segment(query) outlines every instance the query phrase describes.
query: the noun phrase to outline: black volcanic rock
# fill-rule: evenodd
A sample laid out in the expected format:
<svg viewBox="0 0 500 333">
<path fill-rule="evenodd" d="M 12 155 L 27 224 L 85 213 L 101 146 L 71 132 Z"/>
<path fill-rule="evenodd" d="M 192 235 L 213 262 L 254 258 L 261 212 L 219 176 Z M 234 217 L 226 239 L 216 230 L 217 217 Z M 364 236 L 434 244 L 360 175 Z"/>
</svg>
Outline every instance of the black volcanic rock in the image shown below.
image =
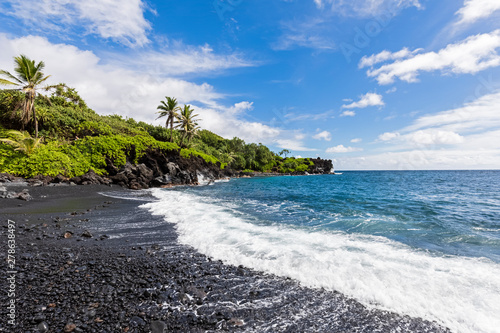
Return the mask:
<svg viewBox="0 0 500 333">
<path fill-rule="evenodd" d="M 310 166 L 309 170 L 307 171 L 311 174 L 330 174 L 333 169 L 333 164 L 331 160 L 325 160 L 318 157 L 319 158 L 313 159 L 311 159 L 314 164 L 315 165 Z"/>
</svg>

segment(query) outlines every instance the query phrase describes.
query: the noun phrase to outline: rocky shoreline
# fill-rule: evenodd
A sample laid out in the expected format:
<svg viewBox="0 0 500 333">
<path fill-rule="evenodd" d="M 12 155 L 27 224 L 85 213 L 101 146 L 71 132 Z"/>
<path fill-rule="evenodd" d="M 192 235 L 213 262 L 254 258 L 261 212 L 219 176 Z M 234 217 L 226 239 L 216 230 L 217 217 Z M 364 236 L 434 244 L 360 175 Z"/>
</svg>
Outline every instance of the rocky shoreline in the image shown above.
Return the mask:
<svg viewBox="0 0 500 333">
<path fill-rule="evenodd" d="M 261 175 L 283 175 L 276 172 L 265 173 L 236 171 L 227 166 L 222 170 L 220 163 L 215 164 L 207 162 L 199 156 L 183 157 L 178 150 L 166 151 L 155 149 L 149 149 L 134 165 L 135 156 L 128 156 L 126 164 L 120 168 L 114 165 L 110 159 L 106 159 L 106 175 L 98 175 L 92 169 L 80 176 L 69 178 L 62 175 L 52 176 L 39 175 L 32 178 L 26 179 L 5 173 L 0 173 L 0 198 L 18 198 L 24 200 L 30 200 L 30 196 L 24 191 L 17 193 L 9 193 L 2 184 L 26 182 L 28 186 L 66 185 L 107 185 L 116 184 L 123 187 L 136 190 L 154 187 L 167 187 L 179 185 L 199 185 L 202 180 L 209 182 L 223 178 L 240 177 L 251 177 Z M 310 159 L 314 163 L 309 167 L 308 171 L 291 173 L 295 175 L 316 174 L 329 174 L 333 168 L 332 160 L 324 160 L 320 158 Z"/>
<path fill-rule="evenodd" d="M 336 292 L 304 288 L 293 280 L 260 273 L 247 268 L 227 265 L 200 254 L 193 249 L 178 243 L 174 227 L 138 207 L 140 202 L 106 197 L 98 193 L 117 191 L 126 195 L 127 191 L 118 187 L 98 186 L 66 187 L 38 187 L 33 193 L 33 200 L 16 206 L 10 205 L 11 200 L 0 200 L 3 227 L 0 234 L 1 260 L 7 262 L 8 219 L 15 221 L 16 260 L 15 265 L 15 327 L 2 320 L 0 326 L 2 332 L 202 332 L 225 331 L 275 332 L 372 332 L 376 331 L 449 332 L 436 323 L 367 307 Z M 155 236 L 138 236 L 138 229 L 126 229 L 139 221 L 155 227 Z M 0 317 L 8 319 L 9 309 L 4 305 L 0 310 Z M 10 304 L 6 293 L 2 293 L 1 304 Z M 7 270 L 2 270 L 2 281 L 7 281 Z"/>
</svg>

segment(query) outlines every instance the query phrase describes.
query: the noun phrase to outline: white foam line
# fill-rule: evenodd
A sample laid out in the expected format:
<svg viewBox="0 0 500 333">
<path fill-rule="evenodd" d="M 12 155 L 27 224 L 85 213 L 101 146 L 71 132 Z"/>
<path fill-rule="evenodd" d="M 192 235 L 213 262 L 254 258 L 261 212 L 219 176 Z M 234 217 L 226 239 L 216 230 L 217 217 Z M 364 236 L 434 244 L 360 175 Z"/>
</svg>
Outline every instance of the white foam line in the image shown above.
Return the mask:
<svg viewBox="0 0 500 333">
<path fill-rule="evenodd" d="M 366 304 L 409 315 L 437 321 L 457 332 L 498 332 L 500 319 L 500 265 L 486 259 L 453 256 L 439 257 L 423 251 L 417 251 L 403 244 L 380 237 L 327 232 L 313 232 L 281 226 L 260 226 L 247 222 L 244 217 L 237 217 L 225 209 L 193 194 L 177 191 L 153 190 L 152 194 L 162 200 L 142 205 L 154 214 L 165 216 L 166 220 L 176 224 L 180 242 L 192 246 L 202 253 L 231 264 L 242 265 L 274 274 L 297 279 L 307 286 L 339 291 Z"/>
</svg>

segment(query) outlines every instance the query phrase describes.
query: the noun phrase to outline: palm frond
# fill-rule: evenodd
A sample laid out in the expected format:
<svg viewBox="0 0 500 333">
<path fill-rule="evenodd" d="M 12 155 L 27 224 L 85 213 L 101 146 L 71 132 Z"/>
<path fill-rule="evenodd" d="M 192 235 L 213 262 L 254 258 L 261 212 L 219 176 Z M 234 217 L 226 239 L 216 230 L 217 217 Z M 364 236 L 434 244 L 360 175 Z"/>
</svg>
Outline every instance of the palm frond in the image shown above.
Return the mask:
<svg viewBox="0 0 500 333">
<path fill-rule="evenodd" d="M 9 72 L 4 70 L 0 70 L 0 75 L 3 75 L 9 78 L 10 79 L 15 81 L 15 84 L 23 84 L 23 82 L 19 79 L 13 75 Z"/>
<path fill-rule="evenodd" d="M 42 137 L 38 138 L 33 138 L 29 133 L 25 131 L 20 131 L 12 130 L 5 133 L 11 138 L 4 138 L 0 139 L 0 142 L 10 145 L 17 151 L 20 151 L 28 155 L 32 154 L 40 145 L 44 139 Z"/>
</svg>

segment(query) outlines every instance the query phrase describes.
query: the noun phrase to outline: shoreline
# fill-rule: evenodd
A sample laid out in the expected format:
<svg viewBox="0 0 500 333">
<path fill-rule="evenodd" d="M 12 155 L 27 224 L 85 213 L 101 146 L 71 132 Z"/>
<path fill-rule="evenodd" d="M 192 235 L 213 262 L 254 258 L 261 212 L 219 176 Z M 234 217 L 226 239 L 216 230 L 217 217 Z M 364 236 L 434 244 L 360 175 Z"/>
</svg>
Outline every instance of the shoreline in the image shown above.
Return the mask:
<svg viewBox="0 0 500 333">
<path fill-rule="evenodd" d="M 0 199 L 1 220 L 4 227 L 7 219 L 16 220 L 17 326 L 14 332 L 57 332 L 66 330 L 70 332 L 161 332 L 168 331 L 203 332 L 207 331 L 308 332 L 345 331 L 370 332 L 375 330 L 394 331 L 397 326 L 411 331 L 434 332 L 450 331 L 432 322 L 367 307 L 339 293 L 303 287 L 296 281 L 259 272 L 241 266 L 237 267 L 213 260 L 178 242 L 174 226 L 138 207 L 141 201 L 102 196 L 100 192 L 131 193 L 127 189 L 97 185 L 81 186 L 31 187 L 33 200 L 25 202 L 18 200 Z M 2 259 L 6 260 L 7 228 L 2 228 L 1 237 Z M 12 327 L 2 324 L 0 331 L 11 331 Z M 1 307 L 0 316 L 7 316 L 7 307 Z M 2 292 L 2 304 L 7 304 L 7 295 Z M 67 233 L 72 233 L 71 237 L 63 238 Z M 7 279 L 3 270 L 2 279 Z"/>
</svg>

